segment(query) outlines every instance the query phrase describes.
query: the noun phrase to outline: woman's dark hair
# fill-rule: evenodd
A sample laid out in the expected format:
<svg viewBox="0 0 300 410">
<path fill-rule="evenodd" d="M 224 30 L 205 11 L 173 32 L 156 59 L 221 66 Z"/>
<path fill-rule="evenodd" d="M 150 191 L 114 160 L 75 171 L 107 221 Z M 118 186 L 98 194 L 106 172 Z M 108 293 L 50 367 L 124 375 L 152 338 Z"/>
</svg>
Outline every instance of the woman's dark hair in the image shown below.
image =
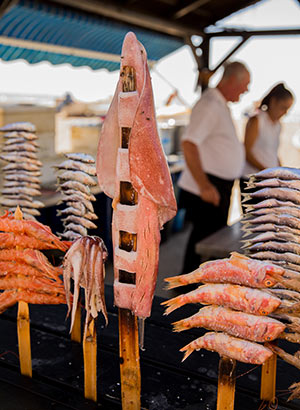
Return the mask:
<svg viewBox="0 0 300 410">
<path fill-rule="evenodd" d="M 271 89 L 269 93 L 263 98 L 259 107 L 261 109 L 268 108 L 270 103 L 271 98 L 275 98 L 277 100 L 282 100 L 287 99 L 289 98 L 294 99 L 294 97 L 291 91 L 290 91 L 285 87 L 284 83 L 279 83 Z"/>
</svg>

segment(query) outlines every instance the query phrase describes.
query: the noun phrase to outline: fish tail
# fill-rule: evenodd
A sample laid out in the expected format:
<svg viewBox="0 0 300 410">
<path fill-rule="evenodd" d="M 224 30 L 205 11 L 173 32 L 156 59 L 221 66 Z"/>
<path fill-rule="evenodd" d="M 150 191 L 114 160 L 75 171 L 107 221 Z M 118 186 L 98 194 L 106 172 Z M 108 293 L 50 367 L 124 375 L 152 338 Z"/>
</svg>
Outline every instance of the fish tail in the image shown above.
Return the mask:
<svg viewBox="0 0 300 410">
<path fill-rule="evenodd" d="M 169 283 L 168 284 L 166 289 L 170 289 L 181 286 L 192 284 L 198 282 L 199 282 L 200 278 L 199 277 L 199 268 L 197 268 L 197 269 L 189 273 L 172 277 L 166 278 L 164 280 Z"/>
<path fill-rule="evenodd" d="M 190 328 L 191 327 L 187 325 L 187 323 L 186 319 L 185 319 L 172 323 L 173 327 L 173 331 L 176 332 L 180 332 L 186 330 Z"/>
<path fill-rule="evenodd" d="M 184 305 L 183 299 L 182 295 L 180 295 L 167 301 L 161 303 L 162 305 L 167 306 L 166 310 L 164 314 L 165 315 L 167 315 L 178 308 Z"/>
<path fill-rule="evenodd" d="M 241 202 L 242 203 L 246 202 L 251 199 L 252 199 L 252 196 L 250 194 L 246 193 L 242 193 L 240 194 L 244 197 L 243 198 Z"/>
<path fill-rule="evenodd" d="M 186 284 L 187 283 L 183 283 L 182 276 L 183 275 L 178 275 L 180 276 L 177 276 L 166 278 L 163 280 L 168 283 L 167 284 L 165 288 L 167 290 L 175 288 Z"/>
<path fill-rule="evenodd" d="M 287 324 L 286 326 L 289 331 L 297 333 L 300 333 L 300 327 L 299 323 L 297 323 L 293 321 L 292 322 L 291 324 Z"/>
<path fill-rule="evenodd" d="M 191 345 L 191 343 L 187 345 L 180 349 L 181 352 L 185 352 L 183 358 L 182 357 L 182 362 L 186 360 L 188 356 L 190 356 L 193 351 L 195 350 Z"/>
<path fill-rule="evenodd" d="M 300 283 L 299 279 L 291 279 L 283 278 L 279 275 L 273 274 L 275 275 L 272 275 L 276 281 L 288 289 L 294 290 L 299 292 L 300 290 Z"/>
</svg>

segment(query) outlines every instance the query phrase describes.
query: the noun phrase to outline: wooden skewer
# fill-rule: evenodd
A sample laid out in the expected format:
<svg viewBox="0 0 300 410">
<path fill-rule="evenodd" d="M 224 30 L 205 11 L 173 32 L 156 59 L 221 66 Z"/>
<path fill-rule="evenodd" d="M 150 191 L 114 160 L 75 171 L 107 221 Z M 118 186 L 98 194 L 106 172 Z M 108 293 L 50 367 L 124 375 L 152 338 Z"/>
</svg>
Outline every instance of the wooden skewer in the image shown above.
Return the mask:
<svg viewBox="0 0 300 410">
<path fill-rule="evenodd" d="M 120 359 L 121 389 L 122 401 L 122 410 L 140 410 L 141 406 L 140 401 L 141 381 L 139 361 L 139 353 L 138 332 L 137 317 L 132 314 L 130 310 L 119 308 L 119 337 L 120 341 L 119 345 Z"/>
<path fill-rule="evenodd" d="M 29 310 L 28 303 L 21 301 L 18 304 L 17 330 L 18 337 L 19 357 L 21 374 L 27 376 L 32 377 L 31 347 L 30 334 L 30 327 Z"/>
<path fill-rule="evenodd" d="M 130 310 L 119 308 L 119 341 L 121 386 L 122 406 L 122 410 L 140 410 L 141 381 L 140 368 L 139 345 L 138 328 L 137 317 L 133 315 Z M 137 204 L 139 196 L 129 181 L 120 182 L 120 192 L 119 199 L 121 203 L 129 206 Z M 125 66 L 121 75 L 123 80 L 122 89 L 123 92 L 130 92 L 136 90 L 136 84 L 135 71 L 133 67 Z M 119 245 L 122 249 L 130 251 L 136 251 L 138 235 L 127 232 L 123 232 L 120 236 L 120 241 Z M 129 128 L 121 128 L 120 146 L 125 149 L 128 149 L 131 129 Z M 135 283 L 135 274 L 123 271 L 119 271 L 119 278 L 124 283 Z"/>
<path fill-rule="evenodd" d="M 88 325 L 86 331 L 84 332 L 83 345 L 84 371 L 84 392 L 85 398 L 90 400 L 97 401 L 97 338 L 94 319 L 92 319 Z"/>
<path fill-rule="evenodd" d="M 73 326 L 71 333 L 71 340 L 75 342 L 81 343 L 81 308 L 80 303 L 78 303 L 75 315 L 75 318 Z"/>
<path fill-rule="evenodd" d="M 17 329 L 20 367 L 21 374 L 27 376 L 32 377 L 32 370 L 31 351 L 30 328 L 30 323 L 29 310 L 28 303 L 21 301 L 18 304 Z M 18 205 L 14 215 L 16 220 L 23 220 L 23 215 Z"/>
<path fill-rule="evenodd" d="M 276 393 L 276 377 L 277 359 L 277 355 L 273 354 L 269 360 L 262 364 L 261 371 L 261 382 L 260 399 L 272 403 L 275 401 Z"/>
<path fill-rule="evenodd" d="M 217 410 L 234 410 L 235 388 L 235 378 L 236 360 L 234 360 L 223 356 L 220 358 L 219 365 L 218 385 L 217 404 Z"/>
</svg>

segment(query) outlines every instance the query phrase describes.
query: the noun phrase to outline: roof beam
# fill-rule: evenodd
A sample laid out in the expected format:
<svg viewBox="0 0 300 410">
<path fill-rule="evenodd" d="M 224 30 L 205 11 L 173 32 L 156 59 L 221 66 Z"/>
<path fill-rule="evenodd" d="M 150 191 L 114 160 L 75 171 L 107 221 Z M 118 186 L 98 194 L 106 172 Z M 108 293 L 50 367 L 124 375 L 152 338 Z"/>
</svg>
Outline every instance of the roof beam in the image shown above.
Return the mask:
<svg viewBox="0 0 300 410">
<path fill-rule="evenodd" d="M 76 56 L 86 58 L 95 59 L 114 62 L 120 62 L 120 55 L 98 52 L 91 50 L 81 49 L 39 42 L 26 40 L 4 36 L 0 36 L 0 44 L 9 46 L 22 48 L 26 49 L 42 51 L 72 56 Z"/>
<path fill-rule="evenodd" d="M 176 19 L 182 18 L 183 17 L 191 12 L 196 10 L 199 7 L 209 2 L 211 0 L 197 0 L 195 1 L 194 1 L 188 5 L 180 9 L 176 12 L 173 14 L 173 18 Z"/>
<path fill-rule="evenodd" d="M 156 31 L 178 37 L 184 38 L 188 35 L 196 34 L 197 35 L 203 35 L 203 31 L 196 27 L 192 27 L 189 25 L 185 25 L 165 19 L 139 13 L 121 6 L 117 6 L 111 3 L 103 1 L 87 0 L 84 1 L 80 0 L 51 0 L 53 2 L 68 6 L 106 17 L 137 26 Z"/>
<path fill-rule="evenodd" d="M 207 36 L 212 37 L 217 37 L 240 36 L 244 37 L 255 36 L 272 36 L 277 35 L 275 36 L 286 35 L 299 35 L 300 33 L 300 28 L 289 28 L 285 29 L 280 29 L 258 30 L 237 30 L 233 29 L 231 30 L 225 29 L 221 31 L 216 32 L 212 32 L 206 33 Z"/>
</svg>

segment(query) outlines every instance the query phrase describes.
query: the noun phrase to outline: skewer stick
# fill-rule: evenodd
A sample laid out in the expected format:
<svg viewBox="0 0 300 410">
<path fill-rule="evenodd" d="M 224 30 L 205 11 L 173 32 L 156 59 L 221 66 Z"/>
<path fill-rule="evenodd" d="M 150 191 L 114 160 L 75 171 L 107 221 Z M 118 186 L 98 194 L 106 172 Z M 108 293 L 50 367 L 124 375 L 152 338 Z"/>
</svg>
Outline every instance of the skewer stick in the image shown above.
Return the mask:
<svg viewBox="0 0 300 410">
<path fill-rule="evenodd" d="M 235 388 L 235 380 L 236 360 L 232 359 L 223 356 L 220 358 L 219 365 L 218 387 L 217 402 L 217 410 L 234 410 Z"/>
<path fill-rule="evenodd" d="M 97 401 L 97 339 L 94 320 L 93 318 L 89 323 L 84 333 L 83 344 L 84 371 L 84 392 L 85 398 L 90 400 Z"/>
<path fill-rule="evenodd" d="M 274 402 L 276 395 L 276 377 L 277 359 L 277 355 L 274 353 L 269 360 L 262 364 L 261 371 L 261 382 L 260 399 L 272 403 Z"/>
<path fill-rule="evenodd" d="M 80 303 L 78 303 L 75 314 L 75 318 L 73 326 L 71 333 L 71 340 L 75 342 L 81 343 L 81 308 Z"/>
<path fill-rule="evenodd" d="M 122 399 L 122 410 L 140 410 L 140 399 L 141 381 L 139 361 L 139 351 L 138 332 L 137 317 L 132 314 L 130 310 L 119 308 L 119 334 L 120 344 L 119 348 L 120 356 L 121 391 Z"/>
<path fill-rule="evenodd" d="M 30 327 L 29 310 L 28 303 L 21 301 L 18 304 L 17 332 L 18 336 L 19 357 L 21 374 L 27 376 L 32 377 L 31 347 L 30 336 Z"/>
<path fill-rule="evenodd" d="M 32 370 L 31 351 L 30 328 L 30 323 L 29 310 L 28 303 L 19 300 L 18 305 L 17 328 L 19 354 L 20 368 L 21 374 L 27 376 L 32 377 Z M 13 217 L 17 220 L 23 220 L 23 215 L 20 208 L 18 206 Z"/>
<path fill-rule="evenodd" d="M 137 317 L 132 314 L 130 310 L 119 308 L 119 341 L 121 386 L 122 406 L 122 410 L 140 410 L 141 379 L 140 370 L 139 343 Z M 120 183 L 120 194 L 119 199 L 121 203 L 129 205 L 134 205 L 138 203 L 137 193 L 130 182 Z M 129 66 L 123 67 L 122 77 L 123 81 L 122 88 L 122 92 L 131 92 L 136 90 L 136 84 L 135 69 Z M 120 246 L 127 248 L 129 245 L 132 251 L 136 251 L 138 237 L 134 234 L 124 232 L 120 239 Z M 121 128 L 120 146 L 128 150 L 131 129 L 129 128 Z M 125 283 L 135 283 L 135 280 L 129 272 L 122 272 L 122 281 Z"/>
</svg>

